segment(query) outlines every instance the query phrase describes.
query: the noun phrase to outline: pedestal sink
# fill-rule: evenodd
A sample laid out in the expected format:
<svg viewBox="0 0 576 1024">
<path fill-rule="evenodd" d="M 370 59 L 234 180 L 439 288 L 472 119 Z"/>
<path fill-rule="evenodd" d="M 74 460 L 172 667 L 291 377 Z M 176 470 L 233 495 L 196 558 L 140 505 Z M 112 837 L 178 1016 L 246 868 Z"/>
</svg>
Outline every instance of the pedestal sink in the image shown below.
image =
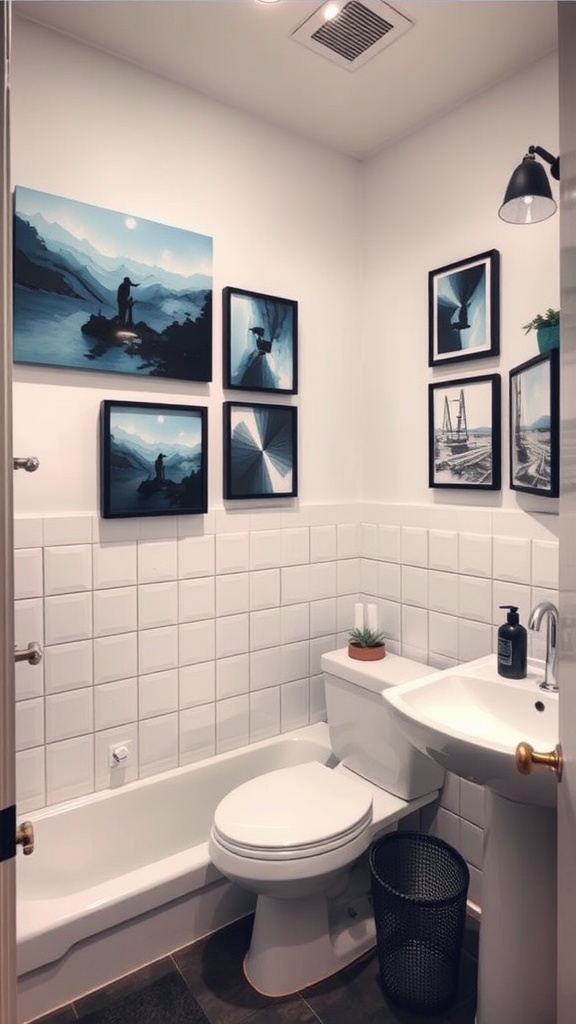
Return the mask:
<svg viewBox="0 0 576 1024">
<path fill-rule="evenodd" d="M 477 1024 L 556 1024 L 556 775 L 547 767 L 527 776 L 519 773 L 516 762 L 516 747 L 526 741 L 538 752 L 553 751 L 558 743 L 558 695 L 538 688 L 544 676 L 544 664 L 530 660 L 526 679 L 515 681 L 498 676 L 495 656 L 489 656 L 384 691 L 383 696 L 396 723 L 414 746 L 452 773 L 487 787 L 487 817 L 484 836 L 482 911 L 480 935 Z"/>
</svg>

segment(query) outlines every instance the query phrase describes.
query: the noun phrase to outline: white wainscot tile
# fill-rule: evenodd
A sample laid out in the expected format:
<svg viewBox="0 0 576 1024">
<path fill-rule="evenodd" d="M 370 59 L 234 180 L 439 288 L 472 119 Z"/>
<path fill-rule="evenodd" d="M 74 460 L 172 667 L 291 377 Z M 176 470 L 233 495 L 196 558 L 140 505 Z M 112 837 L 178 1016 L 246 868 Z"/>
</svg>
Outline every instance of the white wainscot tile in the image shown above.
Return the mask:
<svg viewBox="0 0 576 1024">
<path fill-rule="evenodd" d="M 60 545 L 75 545 L 90 544 L 92 540 L 92 516 L 87 515 L 83 516 L 56 516 L 43 518 L 43 530 L 44 546 L 49 547 Z"/>
<path fill-rule="evenodd" d="M 309 527 L 298 527 L 296 528 L 289 528 L 281 530 L 281 565 L 286 566 L 308 564 L 310 555 Z"/>
<path fill-rule="evenodd" d="M 458 621 L 455 617 L 444 614 L 430 611 L 429 616 L 429 650 L 434 653 L 443 655 L 448 658 L 457 659 L 459 651 L 458 646 Z"/>
<path fill-rule="evenodd" d="M 492 581 L 469 576 L 459 576 L 459 615 L 463 618 L 467 618 L 488 623 L 492 622 Z"/>
<path fill-rule="evenodd" d="M 347 594 L 357 594 L 360 589 L 360 558 L 355 558 L 337 562 L 337 592 L 339 596 Z"/>
<path fill-rule="evenodd" d="M 378 559 L 378 524 L 362 522 L 360 526 L 360 556 L 367 559 Z"/>
<path fill-rule="evenodd" d="M 337 557 L 337 533 L 335 525 L 328 525 L 324 526 L 312 526 L 310 529 L 310 559 L 313 563 L 318 562 L 335 561 Z"/>
<path fill-rule="evenodd" d="M 492 652 L 492 629 L 489 624 L 460 619 L 458 619 L 458 657 L 461 662 L 470 661 L 487 655 Z"/>
<path fill-rule="evenodd" d="M 14 595 L 16 599 L 21 599 L 37 597 L 43 597 L 43 580 L 42 549 L 37 547 L 32 549 L 20 549 L 14 552 Z"/>
<path fill-rule="evenodd" d="M 140 676 L 138 683 L 138 700 L 139 718 L 144 719 L 164 715 L 178 711 L 178 696 L 179 690 L 178 669 L 171 670 Z"/>
<path fill-rule="evenodd" d="M 216 574 L 233 573 L 250 571 L 250 554 L 249 535 L 246 531 L 241 533 L 219 534 L 216 539 Z"/>
<path fill-rule="evenodd" d="M 215 563 L 215 538 L 212 533 L 201 537 L 181 537 L 178 542 L 178 556 L 179 578 L 183 579 L 214 575 Z"/>
<path fill-rule="evenodd" d="M 248 614 L 225 616 L 216 620 L 216 658 L 223 658 L 248 652 L 250 641 L 250 622 Z M 267 613 L 254 613 L 258 615 Z"/>
<path fill-rule="evenodd" d="M 54 694 L 46 697 L 46 742 L 50 743 L 92 733 L 94 729 L 93 698 L 93 691 L 91 687 Z"/>
<path fill-rule="evenodd" d="M 250 573 L 233 573 L 217 577 L 216 582 L 216 616 L 231 616 L 249 611 L 250 601 Z"/>
<path fill-rule="evenodd" d="M 428 650 L 408 644 L 402 643 L 399 650 L 395 650 L 391 644 L 389 647 L 389 653 L 395 653 L 413 661 L 426 665 L 428 661 Z"/>
<path fill-rule="evenodd" d="M 402 631 L 402 606 L 398 603 L 383 600 L 377 601 L 379 629 L 386 635 L 387 640 L 400 640 Z M 407 611 L 417 613 L 417 618 L 419 618 L 426 613 L 418 609 L 412 609 L 408 608 Z"/>
<path fill-rule="evenodd" d="M 281 729 L 282 733 L 307 725 L 309 721 L 309 684 L 307 679 L 301 679 L 296 681 L 286 682 L 281 687 Z"/>
<path fill-rule="evenodd" d="M 335 598 L 311 602 L 310 606 L 310 637 L 316 637 L 328 635 L 333 635 L 336 633 L 337 613 L 337 603 Z"/>
<path fill-rule="evenodd" d="M 403 565 L 401 578 L 402 582 L 402 603 L 423 608 L 428 607 L 428 572 L 424 569 L 407 565 Z"/>
<path fill-rule="evenodd" d="M 488 578 L 492 577 L 492 537 L 487 535 L 462 532 L 459 538 L 459 572 L 463 574 Z"/>
<path fill-rule="evenodd" d="M 512 605 L 519 608 L 520 622 L 526 625 L 533 605 L 533 595 L 529 587 L 511 583 L 494 580 L 492 586 L 492 621 L 495 625 L 499 626 L 506 621 L 507 610 L 502 610 L 502 606 Z"/>
<path fill-rule="evenodd" d="M 249 698 L 247 694 L 220 701 L 216 704 L 216 750 L 217 754 L 243 746 L 249 742 Z"/>
<path fill-rule="evenodd" d="M 393 601 L 401 601 L 401 567 L 398 563 L 388 562 L 379 562 L 377 568 L 377 593 L 382 598 Z"/>
<path fill-rule="evenodd" d="M 557 542 L 549 542 L 532 540 L 532 586 L 556 590 L 559 586 L 559 547 Z"/>
<path fill-rule="evenodd" d="M 423 567 L 427 567 L 428 563 L 428 532 L 426 528 L 417 527 L 403 526 L 401 529 L 401 559 L 403 563 Z"/>
<path fill-rule="evenodd" d="M 187 665 L 179 669 L 179 708 L 193 707 L 214 702 L 216 693 L 215 674 L 215 662 L 212 660 L 193 665 Z"/>
<path fill-rule="evenodd" d="M 44 807 L 46 802 L 45 787 L 45 747 L 40 747 L 16 752 L 16 793 L 18 812 L 21 815 Z"/>
<path fill-rule="evenodd" d="M 43 601 L 39 598 L 16 601 L 14 607 L 14 639 L 16 648 L 25 649 L 29 643 L 36 641 L 43 647 L 44 643 L 43 612 Z M 42 696 L 44 689 L 44 659 L 37 665 L 30 665 L 27 661 L 15 664 L 15 697 L 17 701 Z"/>
<path fill-rule="evenodd" d="M 152 628 L 176 624 L 178 620 L 178 585 L 176 581 L 142 585 L 137 589 L 138 616 L 138 627 L 143 630 Z"/>
<path fill-rule="evenodd" d="M 105 520 L 99 517 L 93 517 L 93 542 L 99 544 L 104 544 L 127 543 L 134 542 L 139 538 L 141 519 L 134 518 L 115 520 Z"/>
<path fill-rule="evenodd" d="M 354 627 L 354 614 L 355 604 L 360 601 L 360 593 L 337 598 L 336 602 L 337 612 L 337 633 L 347 632 Z"/>
<path fill-rule="evenodd" d="M 216 728 L 215 705 L 211 703 L 200 707 L 192 707 L 180 712 L 179 717 L 179 760 L 181 765 L 197 762 L 205 758 L 212 757 L 216 751 Z"/>
<path fill-rule="evenodd" d="M 402 643 L 427 652 L 428 646 L 428 612 L 424 609 L 408 606 L 402 606 Z"/>
<path fill-rule="evenodd" d="M 216 586 L 214 577 L 203 577 L 195 579 L 180 580 L 178 584 L 179 618 L 180 622 L 193 622 L 214 618 L 216 597 L 215 599 Z"/>
<path fill-rule="evenodd" d="M 95 761 L 95 789 L 116 788 L 136 780 L 139 774 L 138 763 L 138 727 L 136 722 L 124 724 L 97 732 L 94 739 Z M 110 766 L 111 747 L 125 746 L 129 745 L 129 755 L 127 760 L 120 765 Z"/>
<path fill-rule="evenodd" d="M 140 631 L 138 635 L 138 662 L 140 675 L 165 671 L 178 667 L 178 626 L 169 626 L 156 629 Z"/>
<path fill-rule="evenodd" d="M 495 579 L 514 582 L 520 584 L 530 584 L 531 576 L 531 543 L 529 539 L 508 537 L 502 537 L 494 536 L 493 541 L 493 574 Z"/>
<path fill-rule="evenodd" d="M 422 809 L 421 816 L 423 832 L 424 831 L 443 840 L 459 851 L 460 839 L 460 820 L 458 816 L 447 810 L 437 805 L 429 805 Z"/>
<path fill-rule="evenodd" d="M 460 851 L 467 863 L 479 869 L 482 869 L 483 859 L 483 842 L 484 834 L 483 829 L 478 827 L 466 820 L 462 819 L 460 823 Z"/>
<path fill-rule="evenodd" d="M 276 568 L 250 573 L 249 592 L 250 610 L 253 611 L 280 606 L 280 570 Z"/>
<path fill-rule="evenodd" d="M 281 661 L 280 646 L 256 651 L 250 654 L 250 690 L 253 691 L 268 688 L 276 683 L 280 679 Z"/>
<path fill-rule="evenodd" d="M 55 596 L 45 599 L 45 641 L 47 645 L 58 644 L 91 638 L 92 632 L 92 593 Z"/>
<path fill-rule="evenodd" d="M 94 709 L 95 729 L 98 731 L 137 722 L 138 716 L 138 682 L 136 678 L 115 680 L 109 683 L 100 684 L 94 687 Z M 143 677 L 147 679 L 152 677 Z"/>
<path fill-rule="evenodd" d="M 93 545 L 93 573 L 94 589 L 100 589 L 137 585 L 137 546 L 136 541 L 99 544 Z"/>
<path fill-rule="evenodd" d="M 283 605 L 294 603 L 302 603 L 310 600 L 310 565 L 300 565 L 287 567 L 281 570 L 281 600 Z"/>
<path fill-rule="evenodd" d="M 15 710 L 15 742 L 17 751 L 40 746 L 44 741 L 44 701 L 41 697 L 17 702 Z"/>
<path fill-rule="evenodd" d="M 468 865 L 469 867 L 470 879 L 468 893 L 468 900 L 480 907 L 482 906 L 482 886 L 483 872 L 472 865 Z"/>
<path fill-rule="evenodd" d="M 145 778 L 169 770 L 178 766 L 178 714 L 169 714 L 139 722 L 138 730 L 139 740 L 139 751 L 140 777 Z"/>
<path fill-rule="evenodd" d="M 185 623 L 179 626 L 179 662 L 181 666 L 195 664 L 206 661 L 213 660 L 215 656 L 215 622 L 213 619 L 200 622 Z"/>
<path fill-rule="evenodd" d="M 139 540 L 164 540 L 174 538 L 178 536 L 178 517 L 153 517 L 142 519 L 139 525 L 139 532 L 138 536 Z"/>
<path fill-rule="evenodd" d="M 458 666 L 459 662 L 457 658 L 452 658 L 433 652 L 431 648 L 429 649 L 427 662 L 429 666 L 437 670 L 441 671 L 454 668 Z"/>
<path fill-rule="evenodd" d="M 137 628 L 137 591 L 135 587 L 128 587 L 124 588 L 114 588 L 95 591 L 93 596 L 94 608 L 94 637 L 130 632 L 134 632 Z"/>
<path fill-rule="evenodd" d="M 337 639 L 335 634 L 330 636 L 324 636 L 316 638 L 311 638 L 310 643 L 309 660 L 310 676 L 317 676 L 322 674 L 321 660 L 322 654 L 334 651 L 337 647 Z"/>
<path fill-rule="evenodd" d="M 460 813 L 463 818 L 477 826 L 484 827 L 485 823 L 485 788 L 462 778 L 460 790 Z"/>
<path fill-rule="evenodd" d="M 252 651 L 270 647 L 278 646 L 281 641 L 281 622 L 280 609 L 270 609 L 256 612 L 250 613 L 250 649 Z"/>
<path fill-rule="evenodd" d="M 46 781 L 48 806 L 84 795 L 94 790 L 94 735 L 86 735 L 48 744 L 46 748 Z"/>
<path fill-rule="evenodd" d="M 378 529 L 378 555 L 379 559 L 390 562 L 399 562 L 401 555 L 401 536 L 400 527 L 396 525 L 379 524 Z"/>
<path fill-rule="evenodd" d="M 322 673 L 310 676 L 309 685 L 309 719 L 311 725 L 317 722 L 325 722 L 327 718 L 324 675 Z"/>
<path fill-rule="evenodd" d="M 457 815 L 460 815 L 460 778 L 449 772 L 446 772 L 444 783 L 439 796 L 439 805 Z"/>
<path fill-rule="evenodd" d="M 178 543 L 177 539 L 138 541 L 138 582 L 141 584 L 168 581 L 176 579 L 178 572 Z"/>
<path fill-rule="evenodd" d="M 302 680 L 305 676 L 308 680 L 309 672 L 309 645 L 308 641 L 303 641 L 298 643 L 288 644 L 281 647 L 281 677 L 282 684 L 294 680 Z"/>
<path fill-rule="evenodd" d="M 250 675 L 250 665 L 248 653 L 216 660 L 216 699 L 219 700 L 245 693 L 249 691 Z"/>
<path fill-rule="evenodd" d="M 250 533 L 249 548 L 249 559 L 250 569 L 254 571 L 280 567 L 282 559 L 282 532 L 278 529 L 254 532 Z"/>
<path fill-rule="evenodd" d="M 47 694 L 90 686 L 93 681 L 93 645 L 92 640 L 45 647 L 43 662 L 44 666 L 45 690 Z"/>
<path fill-rule="evenodd" d="M 307 602 L 302 604 L 285 606 L 281 610 L 281 642 L 285 644 L 308 639 L 310 635 L 311 607 Z"/>
<path fill-rule="evenodd" d="M 378 590 L 379 569 L 380 565 L 378 561 L 362 558 L 360 562 L 360 589 L 363 594 L 368 595 L 376 595 Z"/>
<path fill-rule="evenodd" d="M 43 545 L 43 522 L 41 518 L 31 517 L 19 517 L 14 519 L 13 529 L 14 531 L 14 547 L 16 550 L 22 548 L 41 548 Z"/>
<path fill-rule="evenodd" d="M 44 586 L 46 595 L 54 595 L 90 591 L 92 587 L 92 548 L 91 544 L 46 548 L 44 552 Z"/>
<path fill-rule="evenodd" d="M 280 687 L 275 686 L 266 689 L 251 693 L 249 699 L 250 742 L 252 743 L 279 735 L 281 726 L 280 715 Z"/>
<path fill-rule="evenodd" d="M 124 679 L 137 676 L 138 671 L 137 648 L 137 633 L 94 639 L 94 683 L 110 682 L 117 679 Z"/>
<path fill-rule="evenodd" d="M 429 575 L 428 586 L 429 608 L 435 611 L 453 615 L 457 615 L 458 611 L 458 576 L 454 574 L 446 572 L 431 571 Z"/>
<path fill-rule="evenodd" d="M 335 598 L 337 593 L 337 563 L 334 561 L 311 564 L 309 568 L 310 592 L 310 601 L 320 600 L 327 598 Z"/>
<path fill-rule="evenodd" d="M 355 523 L 343 523 L 337 525 L 337 557 L 341 560 L 357 559 L 360 553 L 359 536 L 359 524 Z"/>
<path fill-rule="evenodd" d="M 444 530 L 430 529 L 428 541 L 429 547 L 429 568 L 441 571 L 450 572 L 458 572 L 458 532 L 451 530 Z"/>
</svg>

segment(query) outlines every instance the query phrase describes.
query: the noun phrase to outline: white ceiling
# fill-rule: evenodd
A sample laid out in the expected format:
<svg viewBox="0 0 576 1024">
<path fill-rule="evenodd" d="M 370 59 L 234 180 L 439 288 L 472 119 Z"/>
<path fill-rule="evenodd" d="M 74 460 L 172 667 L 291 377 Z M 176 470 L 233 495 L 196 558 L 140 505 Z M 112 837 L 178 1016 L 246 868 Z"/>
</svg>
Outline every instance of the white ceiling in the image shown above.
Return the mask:
<svg viewBox="0 0 576 1024">
<path fill-rule="evenodd" d="M 321 5 L 320 0 L 281 0 L 274 4 L 253 0 L 15 0 L 13 11 L 92 45 L 213 98 L 345 154 L 363 159 L 557 48 L 557 4 L 551 0 L 399 0 L 392 5 L 414 23 L 411 29 L 353 73 L 295 43 L 290 34 Z"/>
</svg>

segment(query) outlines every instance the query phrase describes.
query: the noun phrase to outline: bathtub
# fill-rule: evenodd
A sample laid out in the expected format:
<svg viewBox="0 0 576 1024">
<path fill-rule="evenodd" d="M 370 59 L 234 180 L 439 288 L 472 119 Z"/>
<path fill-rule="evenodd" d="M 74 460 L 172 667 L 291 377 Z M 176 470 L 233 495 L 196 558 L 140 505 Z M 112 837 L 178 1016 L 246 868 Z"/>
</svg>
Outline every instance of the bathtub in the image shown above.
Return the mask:
<svg viewBox="0 0 576 1024">
<path fill-rule="evenodd" d="M 230 923 L 253 910 L 255 898 L 227 882 L 208 860 L 207 841 L 214 810 L 224 795 L 242 782 L 266 772 L 310 760 L 333 763 L 326 723 L 319 723 L 150 778 L 86 796 L 29 815 L 36 836 L 33 856 L 17 858 L 17 907 L 18 1021 L 25 1022 Z"/>
</svg>

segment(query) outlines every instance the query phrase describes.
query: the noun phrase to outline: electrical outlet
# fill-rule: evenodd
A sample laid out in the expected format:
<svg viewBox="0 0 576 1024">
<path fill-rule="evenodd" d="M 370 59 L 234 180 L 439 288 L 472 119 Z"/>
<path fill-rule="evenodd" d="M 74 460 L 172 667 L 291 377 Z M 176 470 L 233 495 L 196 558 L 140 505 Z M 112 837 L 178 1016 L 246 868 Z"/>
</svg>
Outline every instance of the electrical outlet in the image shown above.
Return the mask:
<svg viewBox="0 0 576 1024">
<path fill-rule="evenodd" d="M 109 753 L 109 767 L 114 768 L 125 768 L 130 762 L 132 758 L 132 740 L 119 741 L 109 745 L 108 751 Z"/>
</svg>

